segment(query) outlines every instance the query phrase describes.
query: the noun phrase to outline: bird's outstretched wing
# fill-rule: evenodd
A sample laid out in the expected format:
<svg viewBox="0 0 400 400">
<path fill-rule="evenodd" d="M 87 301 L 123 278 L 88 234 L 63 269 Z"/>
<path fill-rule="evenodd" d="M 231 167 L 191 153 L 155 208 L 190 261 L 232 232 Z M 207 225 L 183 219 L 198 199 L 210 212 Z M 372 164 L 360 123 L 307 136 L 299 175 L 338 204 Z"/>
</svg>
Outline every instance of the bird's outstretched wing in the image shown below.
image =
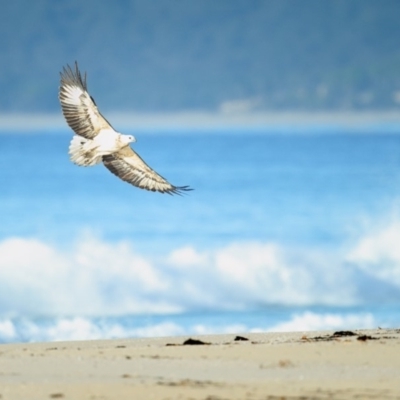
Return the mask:
<svg viewBox="0 0 400 400">
<path fill-rule="evenodd" d="M 92 139 L 103 129 L 113 129 L 106 119 L 100 113 L 93 99 L 87 91 L 86 73 L 83 78 L 75 61 L 75 71 L 68 64 L 60 74 L 61 78 L 59 93 L 59 98 L 64 116 L 69 126 L 73 129 L 75 133 L 88 139 Z"/>
<path fill-rule="evenodd" d="M 128 146 L 127 146 L 117 152 L 109 155 L 103 156 L 103 163 L 110 171 L 121 179 L 137 187 L 151 191 L 157 191 L 162 193 L 175 194 L 180 194 L 185 191 L 193 190 L 187 186 L 178 187 L 171 184 L 147 165 L 136 152 L 135 152 Z"/>
</svg>

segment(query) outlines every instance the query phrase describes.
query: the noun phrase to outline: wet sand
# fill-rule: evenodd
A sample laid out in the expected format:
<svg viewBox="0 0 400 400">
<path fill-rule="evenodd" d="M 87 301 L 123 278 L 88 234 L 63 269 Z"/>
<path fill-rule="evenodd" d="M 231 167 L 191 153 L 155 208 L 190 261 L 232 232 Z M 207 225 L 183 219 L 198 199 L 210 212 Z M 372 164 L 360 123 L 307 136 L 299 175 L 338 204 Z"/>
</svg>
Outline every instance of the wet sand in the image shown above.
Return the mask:
<svg viewBox="0 0 400 400">
<path fill-rule="evenodd" d="M 26 344 L 9 344 L 0 346 L 0 400 L 57 399 L 200 399 L 204 400 L 241 399 L 275 399 L 400 399 L 400 329 L 387 330 L 379 329 L 364 331 L 277 333 L 205 336 L 191 337 L 194 341 L 185 344 L 189 337 L 160 338 Z"/>
</svg>

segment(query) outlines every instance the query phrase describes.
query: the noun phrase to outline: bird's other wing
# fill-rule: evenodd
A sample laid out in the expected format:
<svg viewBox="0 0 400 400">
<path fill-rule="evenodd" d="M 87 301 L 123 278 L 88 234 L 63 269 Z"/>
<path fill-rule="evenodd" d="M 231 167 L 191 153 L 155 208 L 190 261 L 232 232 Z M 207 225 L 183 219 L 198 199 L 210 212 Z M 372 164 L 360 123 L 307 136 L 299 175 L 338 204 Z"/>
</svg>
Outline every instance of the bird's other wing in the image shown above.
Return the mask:
<svg viewBox="0 0 400 400">
<path fill-rule="evenodd" d="M 100 113 L 93 99 L 87 91 L 86 73 L 83 78 L 75 61 L 75 71 L 68 64 L 60 74 L 61 77 L 59 93 L 59 98 L 61 105 L 63 114 L 68 124 L 75 133 L 88 139 L 92 139 L 103 129 L 113 129 L 106 119 Z"/>
<path fill-rule="evenodd" d="M 174 186 L 148 166 L 141 158 L 141 157 L 128 146 L 126 146 L 117 152 L 109 155 L 103 156 L 103 163 L 110 171 L 121 179 L 137 187 L 151 191 L 157 191 L 162 193 L 175 194 L 180 194 L 185 191 L 193 190 L 187 186 Z"/>
</svg>

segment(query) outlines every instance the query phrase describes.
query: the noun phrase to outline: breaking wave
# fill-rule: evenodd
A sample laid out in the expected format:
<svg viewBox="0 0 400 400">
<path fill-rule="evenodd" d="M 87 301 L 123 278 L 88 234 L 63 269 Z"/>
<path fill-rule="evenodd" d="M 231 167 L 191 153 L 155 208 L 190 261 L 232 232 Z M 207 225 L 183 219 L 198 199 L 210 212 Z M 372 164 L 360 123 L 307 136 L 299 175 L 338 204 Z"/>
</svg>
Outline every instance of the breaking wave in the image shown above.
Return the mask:
<svg viewBox="0 0 400 400">
<path fill-rule="evenodd" d="M 263 242 L 237 242 L 212 251 L 202 251 L 190 246 L 173 250 L 162 258 L 141 255 L 128 241 L 113 243 L 95 237 L 86 236 L 67 249 L 58 247 L 33 238 L 9 238 L 0 242 L 0 315 L 87 315 L 92 316 L 142 314 L 166 314 L 192 312 L 200 310 L 225 311 L 259 309 L 272 304 L 288 306 L 326 305 L 347 306 L 381 303 L 393 304 L 400 302 L 400 222 L 394 222 L 372 233 L 368 233 L 356 241 L 353 246 L 344 246 L 336 249 L 288 248 L 275 243 Z"/>
</svg>

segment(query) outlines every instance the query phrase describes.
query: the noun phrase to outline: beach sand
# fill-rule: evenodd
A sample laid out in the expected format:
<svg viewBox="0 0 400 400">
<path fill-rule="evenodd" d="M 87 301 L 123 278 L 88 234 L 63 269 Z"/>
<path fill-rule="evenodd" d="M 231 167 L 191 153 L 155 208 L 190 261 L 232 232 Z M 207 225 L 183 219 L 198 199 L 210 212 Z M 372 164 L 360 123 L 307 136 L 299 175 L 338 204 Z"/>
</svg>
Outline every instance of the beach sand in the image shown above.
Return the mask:
<svg viewBox="0 0 400 400">
<path fill-rule="evenodd" d="M 0 345 L 0 400 L 57 399 L 136 399 L 200 399 L 204 400 L 241 399 L 400 399 L 400 329 L 378 329 L 374 330 L 330 332 L 266 333 L 231 335 L 197 336 L 191 339 L 201 340 L 199 344 L 184 344 L 188 337 L 88 341 L 82 342 L 67 342 Z"/>
</svg>

